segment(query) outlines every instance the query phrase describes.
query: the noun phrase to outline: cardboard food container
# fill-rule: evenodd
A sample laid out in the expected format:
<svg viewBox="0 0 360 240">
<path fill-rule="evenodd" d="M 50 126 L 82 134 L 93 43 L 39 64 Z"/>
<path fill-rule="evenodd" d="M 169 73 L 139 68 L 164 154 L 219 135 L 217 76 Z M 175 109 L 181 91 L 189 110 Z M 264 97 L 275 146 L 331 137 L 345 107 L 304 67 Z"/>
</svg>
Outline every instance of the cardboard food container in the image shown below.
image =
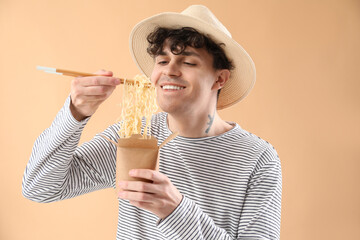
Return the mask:
<svg viewBox="0 0 360 240">
<path fill-rule="evenodd" d="M 140 181 L 149 182 L 148 180 L 139 178 L 130 177 L 128 172 L 132 169 L 144 169 L 159 170 L 159 149 L 176 137 L 178 133 L 173 133 L 158 146 L 158 140 L 153 136 L 145 138 L 139 134 L 135 134 L 128 138 L 121 138 L 116 142 L 110 139 L 103 135 L 100 135 L 104 138 L 117 146 L 116 174 L 116 185 L 117 193 L 122 190 L 118 186 L 119 181 Z"/>
</svg>

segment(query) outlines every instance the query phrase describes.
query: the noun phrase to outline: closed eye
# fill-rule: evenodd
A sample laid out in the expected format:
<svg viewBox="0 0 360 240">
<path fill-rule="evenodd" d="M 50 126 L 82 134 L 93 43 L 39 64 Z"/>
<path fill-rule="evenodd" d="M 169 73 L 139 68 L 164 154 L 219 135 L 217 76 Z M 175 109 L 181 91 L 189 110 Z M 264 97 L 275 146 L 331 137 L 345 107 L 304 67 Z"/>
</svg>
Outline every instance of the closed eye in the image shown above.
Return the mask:
<svg viewBox="0 0 360 240">
<path fill-rule="evenodd" d="M 197 65 L 189 62 L 184 62 L 184 64 L 191 66 L 195 66 Z"/>
</svg>

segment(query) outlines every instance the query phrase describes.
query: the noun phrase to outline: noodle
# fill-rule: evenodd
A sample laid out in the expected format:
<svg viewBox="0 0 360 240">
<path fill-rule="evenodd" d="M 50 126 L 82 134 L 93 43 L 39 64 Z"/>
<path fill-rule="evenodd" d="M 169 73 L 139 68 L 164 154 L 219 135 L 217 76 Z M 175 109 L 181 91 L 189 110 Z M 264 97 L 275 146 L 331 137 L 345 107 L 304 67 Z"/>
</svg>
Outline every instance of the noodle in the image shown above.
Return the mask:
<svg viewBox="0 0 360 240">
<path fill-rule="evenodd" d="M 120 129 L 118 132 L 120 138 L 128 138 L 134 134 L 141 134 L 142 119 L 144 116 L 146 121 L 142 136 L 146 139 L 149 134 L 151 125 L 151 118 L 152 114 L 156 112 L 158 108 L 156 102 L 156 95 L 155 88 L 152 86 L 148 87 L 144 85 L 150 82 L 148 78 L 144 75 L 136 75 L 134 79 L 136 83 L 135 84 L 124 81 L 123 87 L 123 91 L 121 117 L 121 123 Z"/>
</svg>

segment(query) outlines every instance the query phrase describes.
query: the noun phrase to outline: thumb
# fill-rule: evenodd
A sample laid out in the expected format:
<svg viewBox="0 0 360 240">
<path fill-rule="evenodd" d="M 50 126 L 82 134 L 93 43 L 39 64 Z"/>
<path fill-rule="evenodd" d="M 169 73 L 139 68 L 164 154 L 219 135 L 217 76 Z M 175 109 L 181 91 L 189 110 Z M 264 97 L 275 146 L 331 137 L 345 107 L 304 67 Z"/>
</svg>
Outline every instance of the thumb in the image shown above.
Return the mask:
<svg viewBox="0 0 360 240">
<path fill-rule="evenodd" d="M 99 75 L 112 77 L 113 76 L 113 72 L 112 71 L 108 71 L 103 69 L 101 69 L 97 71 L 93 74 Z"/>
</svg>

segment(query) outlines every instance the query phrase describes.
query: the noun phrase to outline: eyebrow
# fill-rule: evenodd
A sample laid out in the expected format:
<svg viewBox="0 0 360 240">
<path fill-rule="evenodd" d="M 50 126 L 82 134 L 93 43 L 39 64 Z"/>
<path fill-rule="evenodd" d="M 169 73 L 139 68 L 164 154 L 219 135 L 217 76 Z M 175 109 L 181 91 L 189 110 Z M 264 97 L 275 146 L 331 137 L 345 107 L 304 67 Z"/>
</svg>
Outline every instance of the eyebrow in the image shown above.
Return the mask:
<svg viewBox="0 0 360 240">
<path fill-rule="evenodd" d="M 201 58 L 201 57 L 198 53 L 191 51 L 184 51 L 180 54 L 178 55 L 189 56 L 195 56 L 199 58 Z M 168 52 L 161 51 L 158 55 L 159 56 L 167 56 L 168 54 Z"/>
</svg>

